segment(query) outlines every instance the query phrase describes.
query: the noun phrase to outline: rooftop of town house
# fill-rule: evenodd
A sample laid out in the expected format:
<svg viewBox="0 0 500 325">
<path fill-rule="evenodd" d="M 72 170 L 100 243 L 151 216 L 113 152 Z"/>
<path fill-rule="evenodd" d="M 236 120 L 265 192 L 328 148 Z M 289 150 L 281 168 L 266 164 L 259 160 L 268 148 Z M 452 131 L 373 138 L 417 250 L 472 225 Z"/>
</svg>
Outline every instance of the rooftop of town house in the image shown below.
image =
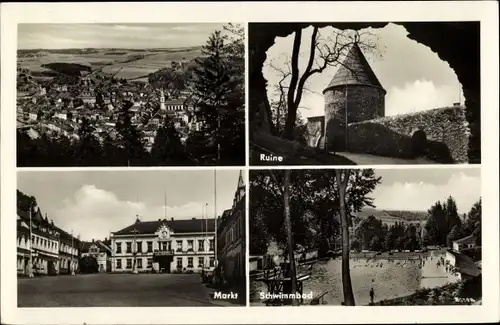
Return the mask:
<svg viewBox="0 0 500 325">
<path fill-rule="evenodd" d="M 31 222 L 39 224 L 44 226 L 51 227 L 59 233 L 61 238 L 71 239 L 72 236 L 74 241 L 78 241 L 78 239 L 54 224 L 53 221 L 49 220 L 47 216 L 44 217 L 41 213 L 39 207 L 36 212 L 31 215 Z M 17 214 L 21 220 L 29 225 L 30 221 L 30 212 L 18 209 Z"/>
<path fill-rule="evenodd" d="M 156 221 L 137 221 L 131 225 L 124 228 L 114 233 L 116 235 L 132 235 L 134 231 L 138 234 L 155 234 L 159 228 L 164 225 L 171 229 L 175 233 L 198 233 L 202 231 L 202 229 L 208 229 L 208 232 L 214 232 L 215 228 L 215 219 L 204 219 L 200 218 L 184 219 L 178 219 L 173 218 L 169 219 L 160 219 Z"/>
<path fill-rule="evenodd" d="M 165 101 L 165 105 L 184 105 L 185 99 L 170 99 Z"/>
<path fill-rule="evenodd" d="M 457 240 L 455 240 L 452 242 L 459 244 L 475 244 L 477 239 L 474 235 L 470 235 L 468 236 L 467 236 Z"/>
<path fill-rule="evenodd" d="M 473 259 L 463 254 L 456 252 L 452 250 L 449 249 L 446 251 L 455 257 L 455 266 L 459 272 L 467 275 L 474 276 L 478 276 L 481 274 L 481 270 Z"/>
</svg>

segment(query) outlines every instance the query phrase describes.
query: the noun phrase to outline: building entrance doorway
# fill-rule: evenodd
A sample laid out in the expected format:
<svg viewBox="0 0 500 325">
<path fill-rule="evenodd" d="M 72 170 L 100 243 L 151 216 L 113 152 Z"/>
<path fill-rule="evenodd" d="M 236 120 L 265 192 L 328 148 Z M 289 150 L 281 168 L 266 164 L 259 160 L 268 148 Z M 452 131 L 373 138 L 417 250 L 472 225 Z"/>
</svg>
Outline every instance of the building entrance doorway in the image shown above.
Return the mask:
<svg viewBox="0 0 500 325">
<path fill-rule="evenodd" d="M 162 273 L 171 273 L 171 265 L 173 258 L 171 255 L 155 255 L 154 258 L 154 262 L 157 262 L 158 264 L 159 272 Z"/>
</svg>

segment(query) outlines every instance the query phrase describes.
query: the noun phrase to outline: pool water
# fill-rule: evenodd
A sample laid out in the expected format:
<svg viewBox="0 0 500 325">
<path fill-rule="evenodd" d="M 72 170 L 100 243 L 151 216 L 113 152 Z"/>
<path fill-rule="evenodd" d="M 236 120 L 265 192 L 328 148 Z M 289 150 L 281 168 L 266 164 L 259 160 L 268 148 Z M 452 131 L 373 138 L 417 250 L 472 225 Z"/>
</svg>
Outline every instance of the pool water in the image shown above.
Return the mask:
<svg viewBox="0 0 500 325">
<path fill-rule="evenodd" d="M 368 305 L 370 301 L 370 291 L 373 287 L 375 301 L 395 298 L 411 294 L 422 287 L 422 268 L 419 260 L 404 260 L 370 259 L 360 258 L 350 260 L 350 273 L 356 305 Z M 341 305 L 343 300 L 341 266 L 341 259 L 337 258 L 328 261 L 316 263 L 313 268 L 312 278 L 304 283 L 304 294 L 312 292 L 314 297 L 326 293 L 323 303 L 329 305 Z M 260 282 L 251 281 L 251 304 L 261 304 L 258 293 L 261 291 L 266 292 L 266 286 Z M 450 279 L 437 277 L 433 279 L 432 287 L 446 284 Z M 441 268 L 431 265 L 437 272 L 441 272 Z M 424 268 L 430 267 L 432 262 L 428 261 Z"/>
</svg>

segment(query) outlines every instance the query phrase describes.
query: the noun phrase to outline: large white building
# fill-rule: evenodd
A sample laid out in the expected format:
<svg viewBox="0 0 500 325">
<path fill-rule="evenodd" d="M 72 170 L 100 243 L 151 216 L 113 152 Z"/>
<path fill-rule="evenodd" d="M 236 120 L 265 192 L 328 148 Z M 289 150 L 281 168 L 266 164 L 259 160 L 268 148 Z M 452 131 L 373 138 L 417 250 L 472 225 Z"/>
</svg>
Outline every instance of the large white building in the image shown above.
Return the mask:
<svg viewBox="0 0 500 325">
<path fill-rule="evenodd" d="M 47 217 L 43 217 L 39 209 L 34 213 L 30 214 L 29 212 L 18 210 L 17 215 L 17 273 L 21 275 L 30 275 L 30 259 L 31 261 L 31 270 L 34 275 L 52 275 L 70 273 L 72 270 L 77 271 L 79 258 L 79 240 L 56 226 Z"/>
<path fill-rule="evenodd" d="M 214 266 L 215 262 L 214 251 L 215 219 L 200 219 L 194 218 L 186 220 L 162 219 L 155 221 L 140 221 L 138 217 L 135 223 L 112 234 L 111 241 L 111 248 L 113 249 L 112 272 L 132 272 L 135 265 L 138 272 L 150 272 L 154 271 L 167 273 L 180 272 L 200 272 L 203 266 Z"/>
</svg>

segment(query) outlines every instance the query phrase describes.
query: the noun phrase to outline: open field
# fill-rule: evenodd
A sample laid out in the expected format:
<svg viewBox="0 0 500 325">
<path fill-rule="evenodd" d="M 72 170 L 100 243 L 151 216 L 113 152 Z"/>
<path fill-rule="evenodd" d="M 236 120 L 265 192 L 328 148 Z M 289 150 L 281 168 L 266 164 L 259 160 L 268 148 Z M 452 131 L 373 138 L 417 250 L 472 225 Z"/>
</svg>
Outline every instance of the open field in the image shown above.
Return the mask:
<svg viewBox="0 0 500 325">
<path fill-rule="evenodd" d="M 393 225 L 397 222 L 407 223 L 411 223 L 415 224 L 419 223 L 423 225 L 425 222 L 425 212 L 406 212 L 408 213 L 419 214 L 423 215 L 420 220 L 409 220 L 403 217 L 404 213 L 400 211 L 387 211 L 373 208 L 369 207 L 365 207 L 361 211 L 357 213 L 357 216 L 362 219 L 368 218 L 369 216 L 373 216 L 389 226 Z"/>
<path fill-rule="evenodd" d="M 189 61 L 201 55 L 201 48 L 197 47 L 196 48 L 174 49 L 137 50 L 105 49 L 98 50 L 97 53 L 77 53 L 73 54 L 50 52 L 45 52 L 41 50 L 45 55 L 38 57 L 18 57 L 19 67 L 39 72 L 49 70 L 41 66 L 45 64 L 60 62 L 65 63 L 74 63 L 91 66 L 94 70 L 104 66 L 103 71 L 107 73 L 115 73 L 122 68 L 116 76 L 118 78 L 132 79 L 142 77 L 154 72 L 163 68 L 170 67 L 172 61 Z M 123 62 L 134 55 L 144 55 L 144 58 L 131 62 Z"/>
</svg>

